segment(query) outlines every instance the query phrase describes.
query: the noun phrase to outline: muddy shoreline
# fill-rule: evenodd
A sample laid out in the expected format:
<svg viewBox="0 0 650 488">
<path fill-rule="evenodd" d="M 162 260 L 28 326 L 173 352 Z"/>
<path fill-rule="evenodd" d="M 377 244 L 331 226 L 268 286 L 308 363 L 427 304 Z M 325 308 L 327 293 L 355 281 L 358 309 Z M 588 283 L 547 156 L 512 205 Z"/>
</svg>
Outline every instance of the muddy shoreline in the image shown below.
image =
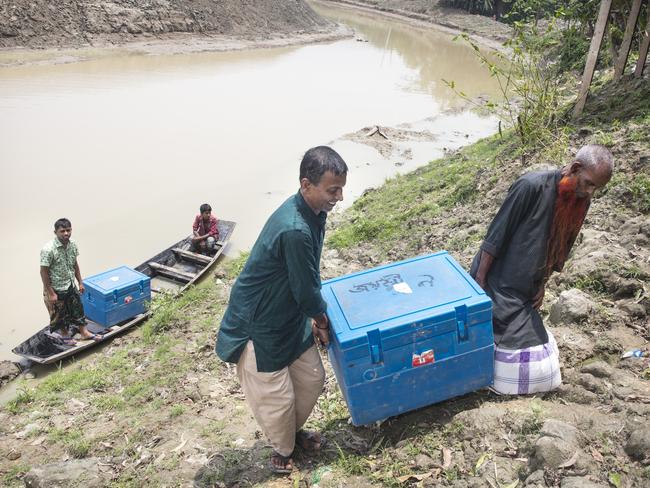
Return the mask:
<svg viewBox="0 0 650 488">
<path fill-rule="evenodd" d="M 310 30 L 266 32 L 253 32 L 249 35 L 226 35 L 213 32 L 176 32 L 156 33 L 146 32 L 135 34 L 127 32 L 115 34 L 99 34 L 74 45 L 60 45 L 60 41 L 53 36 L 47 37 L 36 47 L 32 44 L 11 46 L 0 44 L 0 68 L 6 67 L 62 64 L 80 62 L 116 55 L 168 55 L 234 51 L 284 47 L 340 40 L 354 36 L 354 31 L 342 25 L 329 24 L 325 22 L 323 26 Z M 451 9 L 453 22 L 449 20 L 451 10 L 433 7 L 435 14 L 422 14 L 407 10 L 418 7 L 408 2 L 399 2 L 403 8 L 386 7 L 368 2 L 340 0 L 309 0 L 313 4 L 348 9 L 364 15 L 379 16 L 419 29 L 434 29 L 453 36 L 465 31 L 476 42 L 489 49 L 503 50 L 502 41 L 508 38 L 509 26 L 485 18 Z M 481 28 L 476 28 L 477 18 L 482 23 Z"/>
<path fill-rule="evenodd" d="M 289 36 L 274 36 L 264 39 L 235 38 L 226 36 L 179 33 L 132 41 L 122 44 L 115 44 L 107 42 L 76 48 L 48 48 L 44 49 L 14 48 L 0 49 L 0 68 L 6 67 L 62 64 L 80 62 L 117 55 L 165 55 L 192 54 L 206 52 L 219 52 L 277 48 L 340 40 L 352 37 L 354 32 L 340 25 L 331 31 L 318 33 L 306 33 Z"/>
<path fill-rule="evenodd" d="M 434 29 L 452 36 L 462 33 L 468 34 L 471 39 L 480 45 L 493 50 L 504 50 L 503 42 L 509 39 L 512 31 L 508 25 L 483 16 L 470 14 L 461 10 L 438 7 L 438 1 L 417 0 L 413 1 L 403 0 L 385 0 L 381 1 L 355 0 L 309 0 L 315 4 L 332 5 L 353 10 L 359 12 L 378 14 L 386 18 L 418 28 Z"/>
</svg>

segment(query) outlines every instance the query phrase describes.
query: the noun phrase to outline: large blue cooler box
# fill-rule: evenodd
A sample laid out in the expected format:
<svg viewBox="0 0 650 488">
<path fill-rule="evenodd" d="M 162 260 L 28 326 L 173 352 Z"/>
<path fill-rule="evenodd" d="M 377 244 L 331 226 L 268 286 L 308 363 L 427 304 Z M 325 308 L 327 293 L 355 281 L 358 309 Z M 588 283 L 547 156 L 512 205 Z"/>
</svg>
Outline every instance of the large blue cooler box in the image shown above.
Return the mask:
<svg viewBox="0 0 650 488">
<path fill-rule="evenodd" d="M 332 330 L 329 356 L 354 425 L 363 425 L 489 386 L 493 381 L 493 358 L 492 302 L 477 284 L 448 253 L 444 251 L 325 281 L 322 289 Z"/>
<path fill-rule="evenodd" d="M 145 275 L 126 266 L 122 266 L 83 280 L 85 291 L 82 296 L 82 301 L 86 317 L 106 328 L 134 317 L 146 311 L 146 307 L 151 298 L 150 278 Z"/>
</svg>

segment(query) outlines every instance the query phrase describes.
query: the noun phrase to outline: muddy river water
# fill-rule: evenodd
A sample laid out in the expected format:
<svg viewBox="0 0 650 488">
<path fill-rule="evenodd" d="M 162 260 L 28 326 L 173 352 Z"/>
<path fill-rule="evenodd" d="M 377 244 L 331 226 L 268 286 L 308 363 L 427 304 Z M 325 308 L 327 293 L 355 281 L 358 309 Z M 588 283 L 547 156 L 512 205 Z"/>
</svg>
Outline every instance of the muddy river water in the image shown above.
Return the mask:
<svg viewBox="0 0 650 488">
<path fill-rule="evenodd" d="M 121 265 L 136 265 L 190 232 L 191 223 L 200 203 L 210 202 L 217 216 L 238 222 L 229 254 L 249 248 L 270 212 L 297 189 L 299 159 L 307 147 L 331 143 L 351 166 L 343 204 L 348 205 L 365 189 L 441 156 L 444 148 L 454 148 L 496 131 L 496 120 L 466 111 L 449 112 L 458 101 L 441 79 L 455 80 L 469 96 L 496 94 L 496 87 L 466 46 L 452 42 L 450 34 L 419 30 L 397 22 L 318 6 L 318 11 L 355 29 L 354 38 L 329 43 L 254 51 L 153 56 L 116 54 L 78 63 L 0 68 L 0 218 L 5 235 L 0 240 L 2 275 L 0 286 L 0 359 L 16 359 L 9 350 L 47 323 L 39 275 L 39 250 L 52 236 L 53 221 L 65 215 L 73 222 L 73 236 L 80 248 L 80 266 L 84 277 Z M 398 126 L 430 132 L 433 136 L 399 143 L 392 154 L 382 154 L 370 146 L 343 138 L 346 134 L 377 125 Z"/>
</svg>

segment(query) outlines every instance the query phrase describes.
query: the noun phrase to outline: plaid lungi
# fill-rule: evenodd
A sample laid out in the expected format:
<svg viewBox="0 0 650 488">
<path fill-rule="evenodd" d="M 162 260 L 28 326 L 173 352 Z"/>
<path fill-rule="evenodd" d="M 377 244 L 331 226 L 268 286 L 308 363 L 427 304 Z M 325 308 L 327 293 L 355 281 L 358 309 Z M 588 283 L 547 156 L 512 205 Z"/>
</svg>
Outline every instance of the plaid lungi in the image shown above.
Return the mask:
<svg viewBox="0 0 650 488">
<path fill-rule="evenodd" d="M 50 333 L 60 329 L 66 330 L 70 326 L 78 327 L 86 325 L 85 313 L 79 292 L 72 284 L 66 291 L 61 291 L 55 290 L 58 300 L 55 302 L 50 302 L 47 293 L 44 291 L 44 301 L 50 315 Z"/>
<path fill-rule="evenodd" d="M 495 365 L 493 389 L 498 393 L 505 394 L 527 394 L 550 391 L 560 386 L 561 378 L 558 347 L 552 333 L 547 329 L 549 339 L 547 343 L 537 346 L 521 349 L 507 349 L 496 346 L 495 351 Z"/>
</svg>

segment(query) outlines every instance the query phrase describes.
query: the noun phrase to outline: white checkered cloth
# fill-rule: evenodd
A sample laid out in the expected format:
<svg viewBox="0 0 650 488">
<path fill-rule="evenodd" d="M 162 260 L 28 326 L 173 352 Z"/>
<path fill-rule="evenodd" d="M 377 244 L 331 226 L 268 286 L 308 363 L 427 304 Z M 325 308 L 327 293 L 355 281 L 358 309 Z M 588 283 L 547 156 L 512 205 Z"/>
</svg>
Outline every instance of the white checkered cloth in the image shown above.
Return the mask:
<svg viewBox="0 0 650 488">
<path fill-rule="evenodd" d="M 502 348 L 497 346 L 495 350 L 495 365 L 493 390 L 500 394 L 528 394 L 551 391 L 561 385 L 561 375 L 559 361 L 559 351 L 555 340 L 551 332 L 547 330 L 549 341 L 542 345 L 516 350 Z"/>
</svg>

